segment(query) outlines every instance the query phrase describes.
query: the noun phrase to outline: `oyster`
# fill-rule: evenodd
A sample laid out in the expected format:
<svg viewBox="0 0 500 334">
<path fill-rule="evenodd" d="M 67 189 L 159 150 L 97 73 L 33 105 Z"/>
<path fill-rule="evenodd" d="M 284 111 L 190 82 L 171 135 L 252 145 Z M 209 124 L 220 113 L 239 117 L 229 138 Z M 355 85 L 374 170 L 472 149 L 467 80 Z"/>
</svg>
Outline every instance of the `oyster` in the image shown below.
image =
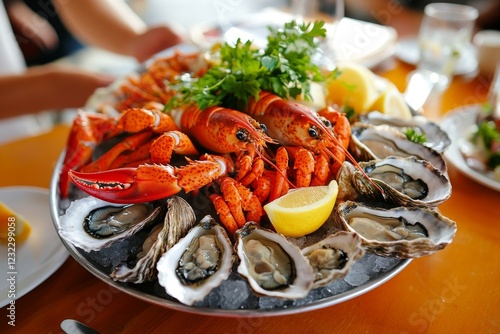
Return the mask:
<svg viewBox="0 0 500 334">
<path fill-rule="evenodd" d="M 452 188 L 450 180 L 443 174 L 428 162 L 414 157 L 403 158 L 399 157 L 388 157 L 384 159 L 358 163 L 359 165 L 377 186 L 383 190 L 383 195 L 357 168 L 345 161 L 338 173 L 339 191 L 338 198 L 342 200 L 358 200 L 373 199 L 392 203 L 397 206 L 437 206 L 446 200 L 451 196 Z"/>
<path fill-rule="evenodd" d="M 234 258 L 232 251 L 232 245 L 224 229 L 210 216 L 205 216 L 190 232 L 175 245 L 162 255 L 157 264 L 159 284 L 164 287 L 167 293 L 184 304 L 189 305 L 201 300 L 230 275 Z"/>
<path fill-rule="evenodd" d="M 61 237 L 75 246 L 82 249 L 87 252 L 100 250 L 133 235 L 145 227 L 153 223 L 162 210 L 161 206 L 154 207 L 149 203 L 134 204 L 128 205 L 110 203 L 93 197 L 87 197 L 74 201 L 59 220 L 58 232 Z"/>
<path fill-rule="evenodd" d="M 247 279 L 251 287 L 257 294 L 275 297 L 292 299 L 305 297 L 312 288 L 315 276 L 309 262 L 302 254 L 299 248 L 288 241 L 286 238 L 279 234 L 263 228 L 252 222 L 249 222 L 242 228 L 235 232 L 236 240 L 235 248 L 240 261 L 238 268 L 238 273 Z"/>
<path fill-rule="evenodd" d="M 440 153 L 426 146 L 410 141 L 404 134 L 390 126 L 386 125 L 380 125 L 376 126 L 357 122 L 351 127 L 352 131 L 350 149 L 357 160 L 366 161 L 377 159 L 383 159 L 389 156 L 394 156 L 405 157 L 414 156 L 422 160 L 428 161 L 441 172 L 445 173 L 447 169 L 445 160 Z"/>
<path fill-rule="evenodd" d="M 142 246 L 142 249 L 137 254 L 131 267 L 126 263 L 122 263 L 113 270 L 110 276 L 116 281 L 140 283 L 154 279 L 157 275 L 156 266 L 157 262 L 161 255 L 176 244 L 180 238 L 184 237 L 190 229 L 194 226 L 196 219 L 193 209 L 185 200 L 177 196 L 175 196 L 167 200 L 167 206 L 168 210 L 163 223 L 155 226 L 149 234 Z"/>
<path fill-rule="evenodd" d="M 431 148 L 440 153 L 443 153 L 447 147 L 451 144 L 451 140 L 445 131 L 443 131 L 439 125 L 422 116 L 414 116 L 410 119 L 405 119 L 397 117 L 392 117 L 376 111 L 366 114 L 362 121 L 369 124 L 376 125 L 389 125 L 405 134 L 408 129 L 412 129 L 417 132 L 425 135 L 426 141 L 422 144 L 425 146 Z"/>
<path fill-rule="evenodd" d="M 344 277 L 348 272 L 356 260 L 362 257 L 365 252 L 361 245 L 361 239 L 356 233 L 340 231 L 329 236 L 315 244 L 302 249 L 302 254 L 307 258 L 315 273 L 315 279 L 313 288 L 321 287 L 336 279 Z"/>
<path fill-rule="evenodd" d="M 389 209 L 378 208 L 350 201 L 339 204 L 337 208 L 336 222 L 345 230 L 356 233 L 360 236 L 363 246 L 369 251 L 381 256 L 401 258 L 414 258 L 429 255 L 445 247 L 452 242 L 457 229 L 456 223 L 436 211 L 427 208 L 397 207 Z"/>
</svg>

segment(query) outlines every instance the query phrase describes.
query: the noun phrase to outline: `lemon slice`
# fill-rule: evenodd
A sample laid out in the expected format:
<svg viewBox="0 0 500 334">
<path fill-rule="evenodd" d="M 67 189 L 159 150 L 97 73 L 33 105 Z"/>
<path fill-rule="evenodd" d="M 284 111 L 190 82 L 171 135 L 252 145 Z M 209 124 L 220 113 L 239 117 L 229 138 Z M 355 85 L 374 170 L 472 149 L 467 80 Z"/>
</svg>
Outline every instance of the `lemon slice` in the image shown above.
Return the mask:
<svg viewBox="0 0 500 334">
<path fill-rule="evenodd" d="M 412 117 L 411 112 L 402 95 L 394 84 L 390 83 L 386 87 L 381 94 L 369 109 L 372 111 L 375 110 L 392 117 L 397 117 L 406 119 L 410 119 Z"/>
<path fill-rule="evenodd" d="M 333 209 L 338 193 L 338 187 L 337 183 L 334 179 L 328 186 L 318 186 L 301 188 L 291 191 L 285 195 L 265 205 L 264 209 L 277 232 L 289 237 L 300 237 L 311 233 L 320 228 L 330 215 Z"/>
<path fill-rule="evenodd" d="M 324 88 L 323 86 L 315 82 L 311 82 L 310 89 L 310 99 L 306 100 L 302 94 L 296 97 L 295 101 L 310 107 L 316 110 L 318 110 L 326 107 L 326 98 Z"/>
<path fill-rule="evenodd" d="M 374 73 L 367 68 L 358 64 L 348 63 L 341 63 L 337 67 L 341 74 L 335 79 L 328 83 L 327 88 L 327 95 L 326 99 L 329 104 L 336 104 L 340 106 L 349 107 L 353 108 L 358 115 L 369 111 L 369 107 L 373 104 L 379 95 L 376 83 L 376 77 Z"/>
<path fill-rule="evenodd" d="M 0 244 L 2 243 L 7 244 L 13 242 L 20 244 L 27 239 L 31 231 L 31 228 L 24 217 L 15 212 L 4 203 L 0 201 Z"/>
</svg>

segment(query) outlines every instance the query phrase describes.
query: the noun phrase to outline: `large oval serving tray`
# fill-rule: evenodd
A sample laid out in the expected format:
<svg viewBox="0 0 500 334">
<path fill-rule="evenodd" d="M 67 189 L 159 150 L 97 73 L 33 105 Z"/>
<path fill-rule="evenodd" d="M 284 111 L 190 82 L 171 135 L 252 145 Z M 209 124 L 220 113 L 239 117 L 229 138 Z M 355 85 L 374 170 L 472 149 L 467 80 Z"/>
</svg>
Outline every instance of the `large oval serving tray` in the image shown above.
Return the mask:
<svg viewBox="0 0 500 334">
<path fill-rule="evenodd" d="M 254 317 L 287 315 L 319 309 L 341 303 L 356 297 L 376 288 L 391 279 L 404 269 L 412 259 L 394 260 L 389 268 L 379 268 L 376 273 L 366 281 L 356 286 L 350 285 L 341 279 L 337 280 L 342 286 L 342 292 L 327 296 L 316 289 L 311 291 L 305 299 L 295 305 L 288 301 L 282 303 L 278 302 L 273 305 L 272 300 L 268 307 L 263 308 L 257 303 L 255 308 L 233 309 L 213 308 L 206 306 L 191 306 L 185 305 L 159 291 L 160 286 L 156 281 L 140 284 L 116 282 L 108 276 L 112 268 L 104 267 L 91 258 L 88 253 L 74 246 L 60 237 L 61 241 L 75 260 L 88 271 L 104 282 L 115 288 L 136 298 L 164 307 L 175 310 L 204 315 L 239 317 Z M 63 204 L 59 194 L 58 183 L 64 152 L 63 152 L 54 170 L 50 186 L 50 208 L 56 231 L 59 224 L 59 217 L 64 213 Z M 372 257 L 368 263 L 374 263 L 376 255 L 367 253 L 357 262 L 361 262 L 367 257 Z"/>
</svg>

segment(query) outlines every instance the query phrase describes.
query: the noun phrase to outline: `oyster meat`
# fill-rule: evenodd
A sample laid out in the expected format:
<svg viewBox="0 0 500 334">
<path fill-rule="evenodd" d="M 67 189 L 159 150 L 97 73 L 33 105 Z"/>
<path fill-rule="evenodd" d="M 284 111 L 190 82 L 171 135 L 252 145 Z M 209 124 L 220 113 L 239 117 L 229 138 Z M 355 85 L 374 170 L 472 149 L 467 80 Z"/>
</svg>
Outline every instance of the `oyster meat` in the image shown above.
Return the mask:
<svg viewBox="0 0 500 334">
<path fill-rule="evenodd" d="M 414 157 L 403 158 L 399 157 L 388 157 L 384 159 L 358 163 L 359 165 L 377 186 L 383 190 L 383 194 L 358 170 L 351 164 L 345 161 L 339 172 L 339 193 L 338 198 L 342 200 L 360 200 L 373 199 L 388 202 L 398 206 L 437 206 L 449 198 L 452 192 L 451 183 L 447 176 L 443 174 L 428 162 Z"/>
<path fill-rule="evenodd" d="M 309 261 L 315 273 L 315 279 L 313 288 L 321 287 L 336 279 L 344 277 L 348 272 L 357 259 L 361 258 L 365 252 L 361 245 L 361 240 L 357 233 L 340 231 L 329 236 L 315 244 L 302 249 L 302 253 Z"/>
<path fill-rule="evenodd" d="M 205 216 L 189 233 L 174 246 L 165 252 L 157 263 L 158 277 L 159 284 L 164 287 L 167 293 L 184 304 L 189 305 L 201 300 L 230 275 L 234 258 L 232 251 L 232 245 L 226 232 L 211 216 Z"/>
<path fill-rule="evenodd" d="M 350 201 L 346 201 L 338 206 L 335 218 L 337 223 L 345 230 L 356 233 L 360 236 L 363 246 L 369 251 L 381 256 L 401 258 L 414 258 L 429 255 L 445 247 L 452 242 L 457 228 L 456 223 L 432 209 L 411 207 L 397 207 L 389 209 L 379 208 Z"/>
<path fill-rule="evenodd" d="M 263 228 L 253 222 L 249 222 L 242 228 L 235 232 L 236 238 L 236 242 L 235 249 L 240 261 L 238 268 L 238 273 L 247 279 L 251 287 L 257 294 L 262 295 L 275 297 L 292 299 L 305 297 L 312 288 L 315 276 L 309 262 L 298 247 L 289 242 L 286 238 L 279 234 Z"/>
<path fill-rule="evenodd" d="M 152 280 L 157 277 L 156 265 L 159 257 L 178 242 L 180 238 L 184 237 L 194 225 L 196 221 L 196 217 L 192 208 L 185 200 L 177 196 L 175 196 L 167 200 L 167 211 L 163 224 L 156 225 L 149 234 L 142 246 L 142 248 L 137 254 L 132 264 L 128 263 L 123 263 L 113 269 L 110 277 L 117 281 L 139 283 Z"/>
<path fill-rule="evenodd" d="M 61 237 L 75 246 L 82 249 L 87 252 L 100 250 L 131 236 L 154 222 L 162 210 L 162 206 L 154 206 L 149 203 L 132 204 L 128 205 L 110 203 L 90 196 L 74 201 L 59 220 L 58 232 Z"/>
</svg>

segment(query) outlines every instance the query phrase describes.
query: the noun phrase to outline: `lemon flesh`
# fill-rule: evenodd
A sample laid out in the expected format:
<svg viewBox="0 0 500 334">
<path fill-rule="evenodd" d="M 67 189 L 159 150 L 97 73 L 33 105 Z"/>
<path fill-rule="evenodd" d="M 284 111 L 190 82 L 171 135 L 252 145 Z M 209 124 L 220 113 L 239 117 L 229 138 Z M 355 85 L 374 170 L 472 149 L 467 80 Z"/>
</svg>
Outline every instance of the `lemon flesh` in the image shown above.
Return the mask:
<svg viewBox="0 0 500 334">
<path fill-rule="evenodd" d="M 375 74 L 367 68 L 358 64 L 348 63 L 341 63 L 337 67 L 341 74 L 338 77 L 327 84 L 327 95 L 326 99 L 328 104 L 335 104 L 341 107 L 352 107 L 357 114 L 362 114 L 368 112 L 370 108 L 380 94 L 377 87 Z"/>
<path fill-rule="evenodd" d="M 375 110 L 392 117 L 397 117 L 406 119 L 410 119 L 412 117 L 411 112 L 408 106 L 405 101 L 403 95 L 399 91 L 394 84 L 390 83 L 387 86 L 369 109 L 373 112 Z"/>
<path fill-rule="evenodd" d="M 334 180 L 327 186 L 304 187 L 294 190 L 264 206 L 266 212 L 271 223 L 277 232 L 289 237 L 300 237 L 312 233 L 321 227 L 329 217 L 335 204 L 338 192 L 338 183 Z"/>
<path fill-rule="evenodd" d="M 7 244 L 11 242 L 15 242 L 19 244 L 23 242 L 27 239 L 30 234 L 31 228 L 26 219 L 7 206 L 4 202 L 0 202 L 0 244 Z M 13 237 L 11 239 L 12 241 L 9 240 L 9 237 Z"/>
</svg>

